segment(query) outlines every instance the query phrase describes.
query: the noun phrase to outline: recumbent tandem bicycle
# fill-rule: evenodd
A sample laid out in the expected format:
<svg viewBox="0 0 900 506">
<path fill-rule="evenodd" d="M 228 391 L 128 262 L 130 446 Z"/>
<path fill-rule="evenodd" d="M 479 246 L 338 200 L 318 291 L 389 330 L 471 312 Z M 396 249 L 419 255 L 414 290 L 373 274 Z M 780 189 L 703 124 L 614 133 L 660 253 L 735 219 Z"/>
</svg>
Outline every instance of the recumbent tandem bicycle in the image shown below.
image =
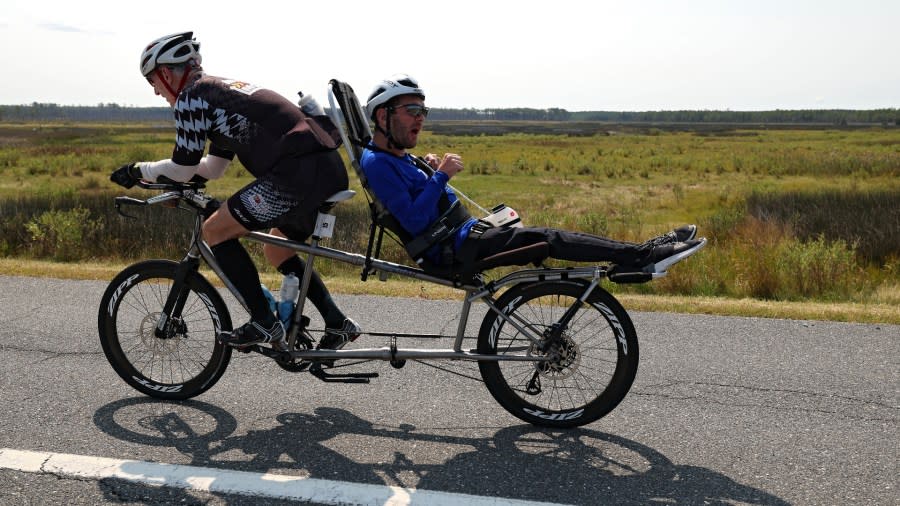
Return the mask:
<svg viewBox="0 0 900 506">
<path fill-rule="evenodd" d="M 383 360 L 400 369 L 408 361 L 476 361 L 482 381 L 499 404 L 516 417 L 536 425 L 559 428 L 574 427 L 593 422 L 613 410 L 628 393 L 636 374 L 639 357 L 637 334 L 626 310 L 601 284 L 605 279 L 620 283 L 644 283 L 667 273 L 622 270 L 613 265 L 546 268 L 539 265 L 547 256 L 548 244 L 542 243 L 486 258 L 464 271 L 442 271 L 390 262 L 379 258 L 389 216 L 369 189 L 358 162 L 362 150 L 371 138 L 368 121 L 350 85 L 333 79 L 328 90 L 331 117 L 340 129 L 347 154 L 369 200 L 372 221 L 366 255 L 329 248 L 319 242 L 332 236 L 335 220 L 332 207 L 356 194 L 348 189 L 334 195 L 321 206 L 314 233 L 308 242 L 297 242 L 262 232 L 251 232 L 245 239 L 290 248 L 307 257 L 295 310 L 286 327 L 287 349 L 257 344 L 242 350 L 267 356 L 288 372 L 309 372 L 326 381 L 367 382 L 375 373 L 335 374 L 329 371 L 344 360 Z M 128 266 L 111 281 L 101 300 L 98 318 L 100 340 L 108 361 L 125 382 L 146 395 L 163 399 L 188 399 L 207 391 L 223 376 L 234 350 L 216 341 L 217 334 L 233 329 L 228 307 L 219 292 L 198 270 L 204 261 L 246 310 L 246 304 L 221 270 L 201 234 L 201 223 L 218 208 L 219 202 L 205 193 L 204 183 L 138 182 L 139 187 L 162 192 L 150 198 L 116 197 L 115 204 L 121 214 L 123 206 L 147 206 L 163 204 L 193 213 L 193 231 L 187 253 L 181 261 L 147 260 Z M 386 345 L 375 348 L 316 349 L 316 338 L 303 311 L 310 278 L 317 256 L 362 267 L 362 281 L 375 272 L 381 277 L 392 274 L 458 289 L 464 293 L 452 349 L 402 348 L 398 339 L 440 337 L 432 335 L 362 332 L 374 338 L 386 338 Z M 487 307 L 476 338 L 476 349 L 463 349 L 471 307 L 478 302 Z M 527 266 L 532 263 L 537 267 L 517 269 L 490 281 L 484 272 L 500 266 Z"/>
</svg>

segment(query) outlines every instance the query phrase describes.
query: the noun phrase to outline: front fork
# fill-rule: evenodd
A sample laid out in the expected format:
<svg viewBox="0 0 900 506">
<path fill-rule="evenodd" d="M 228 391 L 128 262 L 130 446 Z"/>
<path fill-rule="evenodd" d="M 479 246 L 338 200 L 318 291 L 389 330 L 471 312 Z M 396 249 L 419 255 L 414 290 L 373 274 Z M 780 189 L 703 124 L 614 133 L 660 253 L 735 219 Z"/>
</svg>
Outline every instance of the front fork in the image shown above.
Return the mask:
<svg viewBox="0 0 900 506">
<path fill-rule="evenodd" d="M 199 269 L 199 258 L 189 256 L 177 265 L 174 279 L 155 329 L 155 337 L 163 339 L 173 338 L 177 331 L 177 326 L 181 321 L 181 315 L 189 293 L 187 282 L 188 277 Z"/>
<path fill-rule="evenodd" d="M 558 321 L 552 324 L 544 333 L 544 339 L 539 347 L 540 351 L 545 352 L 554 344 L 562 342 L 562 334 L 568 327 L 569 323 L 579 309 L 583 306 L 590 295 L 599 283 L 599 278 L 595 277 L 585 291 L 565 312 Z"/>
<path fill-rule="evenodd" d="M 554 367 L 560 367 L 560 362 L 564 360 L 567 344 L 563 338 L 564 333 L 572 319 L 580 308 L 584 306 L 589 296 L 599 284 L 599 278 L 595 276 L 584 292 L 564 313 L 559 319 L 543 331 L 541 340 L 535 344 L 535 348 L 538 352 L 547 356 L 549 360 L 535 362 L 535 369 L 525 388 L 526 393 L 530 395 L 542 394 L 541 375 L 552 371 Z"/>
<path fill-rule="evenodd" d="M 511 325 L 531 341 L 536 351 L 547 352 L 554 344 L 562 342 L 562 337 L 570 322 L 577 312 L 583 306 L 600 282 L 600 277 L 595 275 L 582 294 L 563 314 L 557 321 L 549 325 L 539 336 L 527 330 L 530 326 L 529 322 L 521 318 L 514 312 L 507 314 L 490 303 L 488 305 L 501 318 Z"/>
</svg>

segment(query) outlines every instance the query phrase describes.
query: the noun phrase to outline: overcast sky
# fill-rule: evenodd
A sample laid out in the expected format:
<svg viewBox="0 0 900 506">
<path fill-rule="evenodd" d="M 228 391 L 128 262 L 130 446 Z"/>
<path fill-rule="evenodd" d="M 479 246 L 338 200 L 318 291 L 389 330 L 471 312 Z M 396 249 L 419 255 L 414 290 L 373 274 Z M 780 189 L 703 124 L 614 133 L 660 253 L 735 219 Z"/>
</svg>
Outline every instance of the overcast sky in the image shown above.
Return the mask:
<svg viewBox="0 0 900 506">
<path fill-rule="evenodd" d="M 231 0 L 180 2 L 140 2 L 93 0 L 26 0 L 6 2 L 0 14 L 0 104 L 58 103 L 65 106 L 110 103 L 133 106 L 166 106 L 140 75 L 137 62 L 144 45 L 163 34 L 192 30 L 200 42 L 204 68 L 210 74 L 242 79 L 293 97 L 298 89 L 323 99 L 329 78 L 349 81 L 363 100 L 379 79 L 401 71 L 420 79 L 430 106 L 467 108 L 520 107 L 629 111 L 696 109 L 761 110 L 823 108 L 900 108 L 900 0 L 709 0 L 575 1 L 429 0 L 248 2 Z"/>
</svg>

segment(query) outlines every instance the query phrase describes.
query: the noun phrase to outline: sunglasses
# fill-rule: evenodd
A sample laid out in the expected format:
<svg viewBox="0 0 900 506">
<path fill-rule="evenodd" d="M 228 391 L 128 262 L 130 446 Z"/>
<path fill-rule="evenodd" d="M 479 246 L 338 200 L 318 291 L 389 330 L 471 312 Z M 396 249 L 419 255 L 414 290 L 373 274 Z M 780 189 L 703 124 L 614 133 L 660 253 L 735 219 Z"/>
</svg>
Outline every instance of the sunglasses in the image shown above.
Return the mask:
<svg viewBox="0 0 900 506">
<path fill-rule="evenodd" d="M 402 108 L 405 109 L 406 113 L 414 117 L 418 117 L 420 116 L 427 117 L 430 109 L 424 105 L 412 104 L 407 104 L 405 105 L 396 106 L 392 109 Z"/>
</svg>

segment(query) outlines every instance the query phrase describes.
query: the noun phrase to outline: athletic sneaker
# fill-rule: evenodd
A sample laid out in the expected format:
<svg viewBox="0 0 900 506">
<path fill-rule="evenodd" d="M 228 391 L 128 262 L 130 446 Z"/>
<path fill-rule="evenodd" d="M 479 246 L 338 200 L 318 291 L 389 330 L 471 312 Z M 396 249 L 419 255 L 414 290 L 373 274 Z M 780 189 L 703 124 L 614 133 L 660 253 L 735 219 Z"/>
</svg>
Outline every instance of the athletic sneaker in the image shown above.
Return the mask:
<svg viewBox="0 0 900 506">
<path fill-rule="evenodd" d="M 254 321 L 251 321 L 230 332 L 223 332 L 218 335 L 219 342 L 223 344 L 241 349 L 255 344 L 272 343 L 272 346 L 277 349 L 286 349 L 285 334 L 284 328 L 280 320 L 277 320 L 269 329 Z"/>
<path fill-rule="evenodd" d="M 339 350 L 348 343 L 356 340 L 359 336 L 362 330 L 360 326 L 352 319 L 346 317 L 340 329 L 327 328 L 316 349 Z"/>
<path fill-rule="evenodd" d="M 697 229 L 696 225 L 691 224 L 679 227 L 671 231 L 649 240 L 644 243 L 645 245 L 654 246 L 658 246 L 692 240 L 696 237 Z"/>
<path fill-rule="evenodd" d="M 702 238 L 698 240 L 690 240 L 655 246 L 647 259 L 648 263 L 644 266 L 642 270 L 649 273 L 663 273 L 672 265 L 692 255 L 704 247 L 706 243 L 706 239 Z"/>
</svg>

